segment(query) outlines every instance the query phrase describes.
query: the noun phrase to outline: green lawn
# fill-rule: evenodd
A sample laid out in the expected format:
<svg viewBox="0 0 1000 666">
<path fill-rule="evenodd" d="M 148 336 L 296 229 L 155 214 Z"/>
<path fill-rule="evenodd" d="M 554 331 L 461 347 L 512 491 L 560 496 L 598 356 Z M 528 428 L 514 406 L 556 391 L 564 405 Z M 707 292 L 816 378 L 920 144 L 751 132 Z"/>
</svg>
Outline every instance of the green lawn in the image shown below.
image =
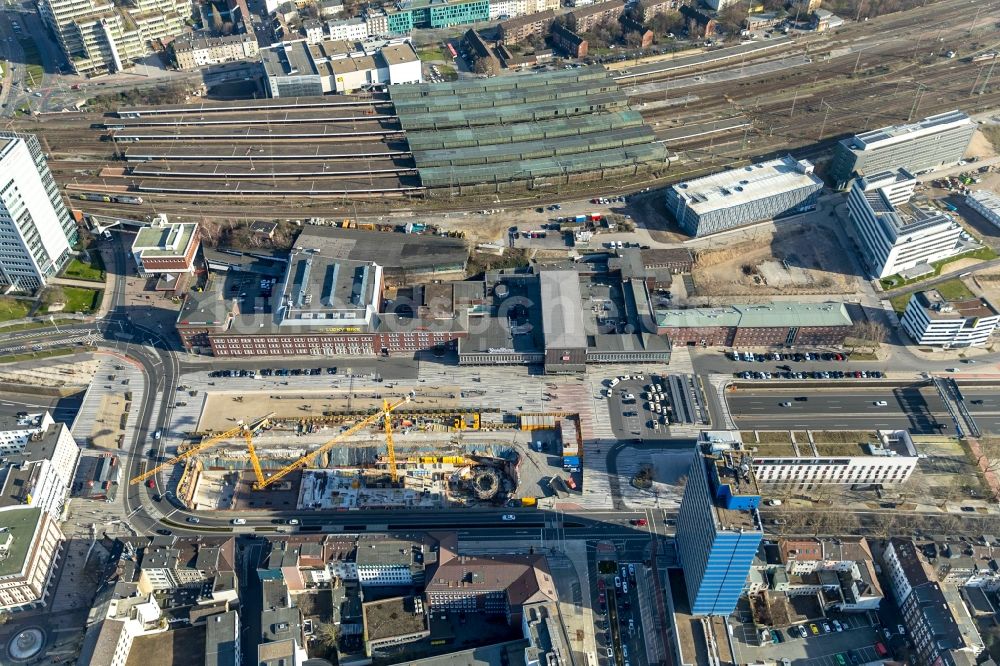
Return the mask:
<svg viewBox="0 0 1000 666">
<path fill-rule="evenodd" d="M 940 283 L 934 287 L 941 295 L 944 298 L 948 300 L 966 300 L 975 298 L 975 294 L 959 279 L 953 279 Z"/>
<path fill-rule="evenodd" d="M 66 307 L 64 312 L 83 313 L 89 313 L 99 308 L 102 290 L 97 289 L 91 289 L 72 287 L 61 287 L 65 297 Z"/>
<path fill-rule="evenodd" d="M 985 246 L 981 248 L 931 263 L 932 271 L 925 275 L 907 281 L 897 274 L 880 279 L 880 284 L 884 290 L 889 290 L 923 281 L 937 276 L 946 271 L 948 265 L 960 259 L 972 258 L 986 261 L 994 259 L 1000 256 L 992 247 Z"/>
<path fill-rule="evenodd" d="M 434 47 L 427 47 L 429 48 L 419 49 L 417 53 L 420 60 L 425 62 L 438 61 L 445 61 L 447 60 L 442 50 Z"/>
<path fill-rule="evenodd" d="M 105 272 L 102 260 L 98 253 L 91 253 L 89 262 L 85 261 L 80 258 L 74 258 L 64 271 L 63 277 L 98 282 L 103 282 L 105 278 Z"/>
<path fill-rule="evenodd" d="M 20 37 L 19 42 L 24 54 L 24 59 L 26 63 L 26 77 L 32 87 L 41 85 L 43 81 L 44 69 L 41 63 L 41 58 L 34 40 L 30 38 Z"/>
<path fill-rule="evenodd" d="M 5 356 L 0 356 L 0 363 L 10 363 L 30 360 L 34 360 L 72 354 L 76 353 L 76 349 L 63 347 L 58 348 Z"/>
<path fill-rule="evenodd" d="M 8 297 L 0 297 L 0 321 L 7 321 L 25 318 L 29 313 L 31 306 L 28 302 Z"/>
<path fill-rule="evenodd" d="M 34 321 L 0 328 L 0 335 L 15 332 L 43 328 L 52 327 L 53 325 L 58 326 L 78 323 L 78 321 L 73 319 L 65 319 L 55 318 L 52 320 L 46 319 L 43 321 Z"/>
<path fill-rule="evenodd" d="M 912 294 L 903 294 L 891 298 L 890 302 L 895 312 L 900 315 L 904 312 Z"/>
</svg>

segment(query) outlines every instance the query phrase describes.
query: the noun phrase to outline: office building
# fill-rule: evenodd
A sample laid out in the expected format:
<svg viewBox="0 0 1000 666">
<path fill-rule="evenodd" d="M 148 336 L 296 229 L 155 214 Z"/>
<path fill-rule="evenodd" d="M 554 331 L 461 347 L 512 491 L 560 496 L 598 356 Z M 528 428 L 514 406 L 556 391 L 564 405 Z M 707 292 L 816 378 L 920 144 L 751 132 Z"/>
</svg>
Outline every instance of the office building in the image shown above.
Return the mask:
<svg viewBox="0 0 1000 666">
<path fill-rule="evenodd" d="M 772 484 L 806 489 L 819 485 L 835 484 L 846 485 L 896 485 L 905 482 L 916 468 L 919 458 L 912 439 L 907 431 L 879 430 L 875 441 L 847 442 L 843 443 L 816 441 L 810 437 L 790 435 L 783 443 L 744 442 L 739 431 L 702 431 L 698 441 L 714 453 L 729 450 L 742 450 L 752 453 L 755 478 L 760 485 Z"/>
<path fill-rule="evenodd" d="M 364 15 L 368 35 L 375 37 L 388 37 L 389 34 L 388 19 L 386 12 L 379 8 L 370 7 L 365 10 Z"/>
<path fill-rule="evenodd" d="M 823 183 L 814 173 L 814 167 L 809 161 L 786 157 L 710 175 L 674 185 L 667 192 L 667 207 L 683 230 L 693 236 L 703 236 L 735 228 L 744 225 L 803 212 L 814 209 Z"/>
<path fill-rule="evenodd" d="M 0 610 L 25 609 L 45 600 L 48 592 L 47 587 L 61 548 L 64 537 L 56 520 L 49 514 L 36 507 L 0 510 Z"/>
<path fill-rule="evenodd" d="M 545 556 L 539 554 L 521 555 L 461 556 L 456 554 L 453 544 L 443 539 L 439 548 L 437 568 L 425 589 L 429 612 L 443 611 L 468 613 L 472 615 L 502 615 L 510 625 L 515 626 L 523 623 L 526 609 L 534 604 L 558 601 L 554 580 Z"/>
<path fill-rule="evenodd" d="M 39 0 L 38 7 L 41 19 L 54 35 L 67 59 L 79 75 L 119 71 L 132 67 L 133 61 L 152 54 L 156 43 L 167 42 L 186 31 L 185 21 L 191 17 L 191 4 L 185 0 L 133 0 L 128 3 L 121 3 L 104 0 Z"/>
<path fill-rule="evenodd" d="M 777 301 L 769 304 L 756 304 L 680 309 L 661 309 L 656 311 L 657 333 L 667 337 L 673 345 L 687 345 L 743 347 L 809 345 L 840 345 L 851 334 L 853 322 L 844 304 L 831 302 L 818 303 L 808 302 Z"/>
<path fill-rule="evenodd" d="M 162 274 L 171 274 L 194 273 L 195 261 L 201 238 L 198 223 L 169 223 L 165 215 L 159 215 L 149 226 L 140 228 L 133 241 L 131 251 L 136 264 L 138 275 L 143 276 Z"/>
<path fill-rule="evenodd" d="M 420 60 L 409 41 L 396 39 L 360 42 L 331 40 L 310 44 L 303 40 L 288 42 L 261 50 L 261 60 L 269 96 L 273 98 L 284 97 L 315 96 L 330 93 L 347 93 L 369 86 L 422 82 Z M 358 32 L 368 32 L 361 18 L 342 23 L 358 26 Z"/>
<path fill-rule="evenodd" d="M 387 5 L 382 8 L 386 11 L 389 33 L 393 35 L 410 34 L 414 28 L 442 28 L 457 25 L 461 25 L 490 20 L 489 0 L 401 0 L 394 6 Z"/>
<path fill-rule="evenodd" d="M 400 587 L 421 586 L 425 579 L 425 568 L 434 563 L 434 553 L 430 545 L 418 540 L 410 541 L 376 537 L 359 538 L 355 559 L 355 568 L 358 580 L 362 587 Z"/>
<path fill-rule="evenodd" d="M 880 278 L 906 271 L 922 274 L 931 272 L 930 263 L 955 255 L 964 250 L 959 240 L 963 230 L 950 216 L 933 208 L 920 207 L 910 200 L 916 184 L 914 176 L 903 168 L 856 179 L 852 185 L 848 200 L 849 213 L 856 230 L 863 257 L 872 275 Z"/>
<path fill-rule="evenodd" d="M 218 37 L 205 35 L 199 36 L 192 34 L 181 35 L 169 43 L 169 49 L 179 69 L 188 70 L 207 65 L 215 65 L 244 60 L 254 60 L 258 58 L 259 52 L 258 43 L 252 32 Z"/>
<path fill-rule="evenodd" d="M 63 203 L 37 138 L 33 135 L 2 132 L 0 136 L 0 287 L 15 291 L 30 292 L 46 284 L 46 280 L 61 271 L 70 260 L 71 247 L 77 240 L 78 232 L 75 224 Z"/>
<path fill-rule="evenodd" d="M 39 508 L 56 520 L 60 519 L 73 482 L 80 450 L 66 424 L 59 423 L 29 435 L 27 441 L 19 452 L 6 455 L 0 467 L 0 511 L 27 506 Z"/>
<path fill-rule="evenodd" d="M 986 345 L 1000 321 L 1000 313 L 985 299 L 978 298 L 946 299 L 936 290 L 916 292 L 912 295 L 900 320 L 902 327 L 916 344 L 949 348 L 957 348 Z"/>
<path fill-rule="evenodd" d="M 977 190 L 966 195 L 965 202 L 970 208 L 978 213 L 995 226 L 1000 228 L 1000 196 L 993 192 L 988 190 Z"/>
<path fill-rule="evenodd" d="M 830 179 L 838 189 L 846 188 L 854 176 L 864 176 L 901 168 L 915 174 L 944 166 L 952 165 L 963 159 L 977 125 L 968 115 L 958 110 L 926 117 L 916 123 L 891 126 L 863 133 L 839 142 L 835 147 L 829 171 Z"/>
<path fill-rule="evenodd" d="M 739 451 L 724 451 L 714 455 L 698 451 L 692 461 L 677 520 L 676 537 L 680 563 L 683 569 L 691 615 L 700 616 L 728 616 L 733 612 L 744 589 L 753 560 L 763 536 L 763 530 L 758 510 L 761 499 L 750 457 Z"/>
<path fill-rule="evenodd" d="M 949 598 L 957 596 L 935 577 L 929 566 L 921 559 L 914 543 L 909 539 L 895 537 L 890 539 L 883 553 L 883 567 L 903 619 L 907 632 L 914 645 L 914 663 L 925 665 L 962 666 L 975 663 L 986 647 L 982 638 L 959 598 L 955 601 Z"/>
</svg>

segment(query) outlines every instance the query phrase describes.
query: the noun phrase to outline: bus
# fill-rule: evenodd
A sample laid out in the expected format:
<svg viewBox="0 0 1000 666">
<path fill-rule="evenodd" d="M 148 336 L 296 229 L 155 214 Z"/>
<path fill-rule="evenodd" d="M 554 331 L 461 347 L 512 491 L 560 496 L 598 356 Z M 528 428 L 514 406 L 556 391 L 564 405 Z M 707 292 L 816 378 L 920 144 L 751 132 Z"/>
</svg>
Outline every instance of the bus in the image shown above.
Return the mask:
<svg viewBox="0 0 1000 666">
<path fill-rule="evenodd" d="M 452 58 L 453 59 L 457 59 L 458 55 L 453 45 L 450 42 L 446 44 L 449 52 Z"/>
</svg>

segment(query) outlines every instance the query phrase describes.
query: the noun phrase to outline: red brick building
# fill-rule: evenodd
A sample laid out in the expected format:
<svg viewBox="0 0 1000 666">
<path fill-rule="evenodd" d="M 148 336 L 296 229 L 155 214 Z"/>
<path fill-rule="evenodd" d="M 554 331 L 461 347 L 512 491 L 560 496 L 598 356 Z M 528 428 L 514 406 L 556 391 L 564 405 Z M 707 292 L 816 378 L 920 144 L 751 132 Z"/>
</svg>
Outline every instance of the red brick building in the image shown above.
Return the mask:
<svg viewBox="0 0 1000 666">
<path fill-rule="evenodd" d="M 165 216 L 159 216 L 150 226 L 139 229 L 131 249 L 139 275 L 173 274 L 193 273 L 195 259 L 200 243 L 200 232 L 197 223 L 169 223 Z"/>
<path fill-rule="evenodd" d="M 551 33 L 552 43 L 556 47 L 572 58 L 582 58 L 587 56 L 589 48 L 588 42 L 578 34 L 559 24 L 554 24 Z"/>
<path fill-rule="evenodd" d="M 842 303 L 808 303 L 774 302 L 770 304 L 663 310 L 657 312 L 658 334 L 667 336 L 673 345 L 692 345 L 738 347 L 767 347 L 801 345 L 840 345 L 850 334 L 854 323 Z"/>
</svg>

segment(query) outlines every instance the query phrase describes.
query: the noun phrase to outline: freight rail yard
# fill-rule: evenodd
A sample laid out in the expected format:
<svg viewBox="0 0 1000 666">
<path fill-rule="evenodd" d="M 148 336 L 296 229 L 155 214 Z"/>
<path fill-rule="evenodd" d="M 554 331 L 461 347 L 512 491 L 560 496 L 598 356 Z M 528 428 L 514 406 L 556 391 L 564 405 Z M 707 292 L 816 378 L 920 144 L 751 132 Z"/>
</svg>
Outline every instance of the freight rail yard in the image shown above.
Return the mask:
<svg viewBox="0 0 1000 666">
<path fill-rule="evenodd" d="M 301 509 L 422 508 L 532 506 L 572 495 L 581 485 L 580 433 L 577 415 L 557 413 L 509 414 L 497 409 L 470 406 L 458 387 L 437 387 L 417 395 L 410 387 L 389 384 L 378 393 L 315 390 L 230 392 L 223 390 L 199 395 L 197 423 L 177 442 L 175 458 L 160 461 L 150 457 L 144 473 L 132 480 L 153 487 L 177 489 L 172 496 L 192 510 Z M 177 483 L 156 482 L 161 473 Z"/>
<path fill-rule="evenodd" d="M 419 196 L 427 208 L 475 209 L 504 191 L 505 203 L 529 205 L 560 200 L 575 190 L 592 194 L 676 181 L 789 151 L 818 163 L 821 172 L 832 141 L 849 133 L 958 108 L 973 114 L 998 103 L 998 78 L 990 76 L 991 62 L 944 58 L 943 52 L 953 47 L 971 55 L 997 46 L 991 38 L 1000 15 L 1000 1 L 978 3 L 979 19 L 972 26 L 959 1 L 945 0 L 934 5 L 845 26 L 834 33 L 757 42 L 607 73 L 595 67 L 439 84 L 393 86 L 392 95 L 239 101 L 121 109 L 117 119 L 88 114 L 66 114 L 20 123 L 23 129 L 39 132 L 47 142 L 52 170 L 70 194 L 138 192 L 145 203 L 86 202 L 85 213 L 134 216 L 143 208 L 176 216 L 244 216 L 243 195 L 272 195 L 269 211 L 276 216 L 329 212 L 330 200 L 373 197 L 355 204 L 380 213 L 407 206 Z M 760 68 L 779 59 L 774 68 L 761 74 Z"/>
</svg>

